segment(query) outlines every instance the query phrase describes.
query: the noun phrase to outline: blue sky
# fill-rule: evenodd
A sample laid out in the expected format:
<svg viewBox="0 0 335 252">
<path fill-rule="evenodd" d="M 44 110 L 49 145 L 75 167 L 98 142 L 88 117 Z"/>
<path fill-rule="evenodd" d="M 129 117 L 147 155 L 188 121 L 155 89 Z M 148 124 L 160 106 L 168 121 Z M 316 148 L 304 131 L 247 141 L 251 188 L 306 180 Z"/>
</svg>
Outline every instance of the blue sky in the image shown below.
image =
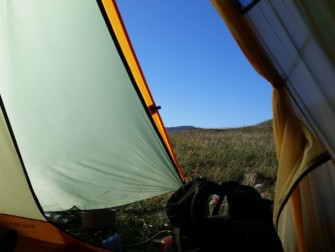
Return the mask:
<svg viewBox="0 0 335 252">
<path fill-rule="evenodd" d="M 188 1 L 180 0 L 144 0 L 140 1 L 128 0 L 117 0 L 118 6 L 134 49 L 156 104 L 163 108 L 159 111 L 166 127 L 188 125 L 205 128 L 220 128 L 246 126 L 255 124 L 272 118 L 271 102 L 272 88 L 265 80 L 256 73 L 244 56 L 229 32 L 221 18 L 209 0 Z"/>
</svg>

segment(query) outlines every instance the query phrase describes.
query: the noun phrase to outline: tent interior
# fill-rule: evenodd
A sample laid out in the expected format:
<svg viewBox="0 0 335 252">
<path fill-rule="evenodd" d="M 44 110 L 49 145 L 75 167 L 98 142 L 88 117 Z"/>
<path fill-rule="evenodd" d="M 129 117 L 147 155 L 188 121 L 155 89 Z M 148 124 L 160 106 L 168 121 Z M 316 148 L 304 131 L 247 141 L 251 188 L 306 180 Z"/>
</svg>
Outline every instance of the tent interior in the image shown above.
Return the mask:
<svg viewBox="0 0 335 252">
<path fill-rule="evenodd" d="M 176 190 L 185 183 L 186 179 L 178 163 L 158 110 L 150 91 L 128 36 L 115 0 L 64 0 L 50 1 L 29 0 L 22 2 L 2 1 L 0 11 L 0 175 L 0 226 L 5 230 L 15 230 L 19 234 L 15 251 L 101 251 L 110 251 L 75 237 L 51 222 L 48 214 L 71 209 L 85 211 L 88 215 L 94 210 L 111 209 Z M 335 24 L 335 3 L 330 0 L 321 1 L 221 0 L 210 0 L 227 26 L 241 49 L 256 71 L 273 86 L 273 129 L 276 152 L 279 166 L 275 191 L 273 221 L 285 251 L 335 251 L 335 221 L 333 217 L 335 192 L 335 137 L 333 133 L 335 118 L 335 91 L 333 87 L 335 58 L 335 33 L 331 24 Z M 113 218 L 113 211 L 102 211 L 104 215 Z"/>
</svg>

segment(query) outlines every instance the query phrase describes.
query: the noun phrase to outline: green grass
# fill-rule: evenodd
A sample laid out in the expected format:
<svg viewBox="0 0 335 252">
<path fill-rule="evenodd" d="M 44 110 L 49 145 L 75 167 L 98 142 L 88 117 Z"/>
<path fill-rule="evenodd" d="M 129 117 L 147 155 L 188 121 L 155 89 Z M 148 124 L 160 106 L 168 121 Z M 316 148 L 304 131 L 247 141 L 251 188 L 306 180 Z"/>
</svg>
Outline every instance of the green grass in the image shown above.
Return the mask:
<svg viewBox="0 0 335 252">
<path fill-rule="evenodd" d="M 255 126 L 239 128 L 217 130 L 219 129 L 194 129 L 170 133 L 170 138 L 178 160 L 188 180 L 201 176 L 217 182 L 233 180 L 245 184 L 252 186 L 261 183 L 266 187 L 263 193 L 267 197 L 273 198 L 273 193 L 272 188 L 276 179 L 277 167 L 277 163 L 275 155 L 272 130 L 271 126 Z"/>
</svg>

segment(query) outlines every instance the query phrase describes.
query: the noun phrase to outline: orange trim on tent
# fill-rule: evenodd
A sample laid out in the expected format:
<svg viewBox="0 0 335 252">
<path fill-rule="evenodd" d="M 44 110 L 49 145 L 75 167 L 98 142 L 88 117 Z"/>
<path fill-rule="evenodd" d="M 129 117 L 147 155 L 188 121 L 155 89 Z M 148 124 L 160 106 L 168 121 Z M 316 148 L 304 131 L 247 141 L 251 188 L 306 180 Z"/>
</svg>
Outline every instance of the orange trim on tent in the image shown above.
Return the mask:
<svg viewBox="0 0 335 252">
<path fill-rule="evenodd" d="M 64 244 L 63 238 L 58 229 L 54 226 L 46 221 L 36 220 L 26 218 L 7 215 L 1 214 L 0 222 L 0 226 L 7 229 L 11 229 L 16 230 L 19 234 L 27 237 L 45 241 L 58 244 Z"/>
<path fill-rule="evenodd" d="M 123 22 L 115 1 L 107 0 L 102 0 L 102 3 L 109 20 L 111 26 L 112 26 L 116 36 L 126 60 L 135 80 L 138 87 L 142 95 L 148 109 L 155 104 L 147 84 L 143 73 L 130 41 L 129 37 L 127 33 Z M 153 113 L 152 117 L 167 148 L 172 158 L 180 176 L 183 182 L 185 182 L 185 177 L 183 173 L 178 164 L 175 154 L 173 150 L 166 131 L 159 113 Z"/>
<path fill-rule="evenodd" d="M 15 252 L 24 251 L 88 251 L 103 252 L 110 251 L 84 242 L 60 230 L 56 227 L 47 221 L 35 220 L 27 218 L 12 216 L 8 215 L 0 214 L 0 225 L 2 233 L 6 232 L 6 230 L 16 230 L 18 233 L 18 237 Z"/>
<path fill-rule="evenodd" d="M 301 251 L 308 251 L 306 244 L 304 233 L 304 227 L 302 213 L 302 207 L 300 191 L 299 187 L 297 187 L 294 191 L 291 196 L 291 200 L 293 201 L 292 208 L 292 210 L 293 220 L 296 232 L 296 235 L 298 247 Z"/>
</svg>

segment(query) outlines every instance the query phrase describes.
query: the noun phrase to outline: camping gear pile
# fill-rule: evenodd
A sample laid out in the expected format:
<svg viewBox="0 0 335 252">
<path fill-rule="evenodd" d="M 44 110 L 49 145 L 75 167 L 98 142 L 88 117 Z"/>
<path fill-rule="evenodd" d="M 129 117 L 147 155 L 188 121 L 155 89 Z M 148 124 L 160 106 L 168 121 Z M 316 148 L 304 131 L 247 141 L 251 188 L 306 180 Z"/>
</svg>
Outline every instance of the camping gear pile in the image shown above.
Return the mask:
<svg viewBox="0 0 335 252">
<path fill-rule="evenodd" d="M 176 228 L 175 234 L 178 252 L 185 252 L 197 249 L 201 252 L 212 251 L 282 251 L 281 243 L 276 233 L 272 220 L 272 201 L 262 198 L 260 194 L 252 187 L 244 185 L 231 181 L 218 184 L 203 178 L 198 178 L 186 184 L 176 191 L 168 201 L 166 207 L 167 216 L 171 222 Z M 217 197 L 214 208 L 210 211 L 211 200 L 213 196 Z M 222 206 L 228 208 L 228 211 L 219 211 Z M 222 204 L 226 196 L 227 200 L 226 204 Z"/>
</svg>

